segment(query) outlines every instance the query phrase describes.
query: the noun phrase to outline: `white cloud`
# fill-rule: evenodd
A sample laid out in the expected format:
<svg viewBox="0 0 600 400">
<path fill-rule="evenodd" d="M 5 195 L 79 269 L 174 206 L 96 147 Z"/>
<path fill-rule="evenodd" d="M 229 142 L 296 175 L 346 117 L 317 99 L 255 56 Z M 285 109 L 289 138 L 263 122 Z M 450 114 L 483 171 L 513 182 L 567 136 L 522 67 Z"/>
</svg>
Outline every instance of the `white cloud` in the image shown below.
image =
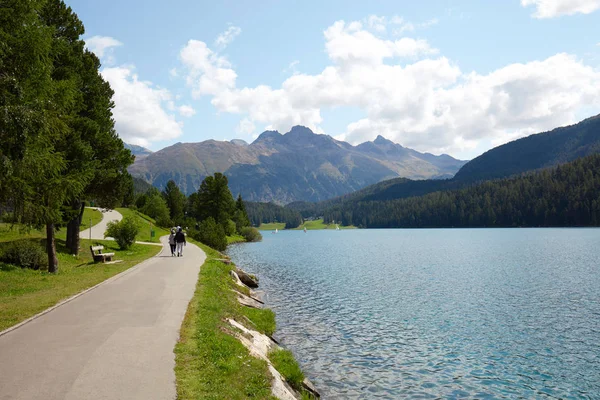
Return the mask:
<svg viewBox="0 0 600 400">
<path fill-rule="evenodd" d="M 599 9 L 600 7 L 600 0 L 521 0 L 522 7 L 533 6 L 537 9 L 532 16 L 536 18 L 552 18 L 564 15 L 571 15 L 579 13 L 585 14 L 589 14 Z"/>
<path fill-rule="evenodd" d="M 100 60 L 108 64 L 114 64 L 113 48 L 118 47 L 123 45 L 123 43 L 111 37 L 101 36 L 94 36 L 85 40 L 85 44 L 86 48 L 93 52 Z"/>
<path fill-rule="evenodd" d="M 246 118 L 245 118 L 241 120 L 236 129 L 237 132 L 241 134 L 248 135 L 252 135 L 255 131 L 256 128 L 254 124 L 250 119 Z"/>
<path fill-rule="evenodd" d="M 404 57 L 414 57 L 425 54 L 432 54 L 438 51 L 430 47 L 427 41 L 423 40 L 417 40 L 405 37 L 395 41 L 380 39 L 368 31 L 362 28 L 362 24 L 358 22 L 354 22 L 347 24 L 343 21 L 338 21 L 325 30 L 326 48 L 330 59 L 336 63 L 342 64 L 347 62 L 351 63 L 362 62 L 373 64 L 381 64 L 385 58 Z"/>
<path fill-rule="evenodd" d="M 224 48 L 232 42 L 241 32 L 241 28 L 240 28 L 236 26 L 230 26 L 226 31 L 220 34 L 217 38 L 215 42 L 215 45 L 220 48 Z"/>
<path fill-rule="evenodd" d="M 113 112 L 116 130 L 119 135 L 125 142 L 138 145 L 147 146 L 154 141 L 173 139 L 181 135 L 182 131 L 182 124 L 177 121 L 174 116 L 166 112 L 163 107 L 172 103 L 172 97 L 169 91 L 155 87 L 152 83 L 139 80 L 132 66 L 119 66 L 121 67 L 105 68 L 101 71 L 102 76 L 109 82 L 115 93 L 113 98 L 115 105 Z"/>
<path fill-rule="evenodd" d="M 169 70 L 169 75 L 174 78 L 178 77 L 178 72 L 176 68 L 173 68 Z"/>
<path fill-rule="evenodd" d="M 384 34 L 390 25 L 393 28 L 392 31 L 395 36 L 399 36 L 407 32 L 413 32 L 419 29 L 426 29 L 440 22 L 436 17 L 422 23 L 413 23 L 400 16 L 394 16 L 390 18 L 383 16 L 371 15 L 363 21 L 364 25 L 371 31 L 377 34 Z"/>
<path fill-rule="evenodd" d="M 481 143 L 500 143 L 531 133 L 574 122 L 579 110 L 600 105 L 600 72 L 568 54 L 558 54 L 543 60 L 508 65 L 484 75 L 475 72 L 464 73 L 459 66 L 442 56 L 430 57 L 436 52 L 426 41 L 404 38 L 394 41 L 377 37 L 363 27 L 363 23 L 338 21 L 324 32 L 326 50 L 332 63 L 317 74 L 292 74 L 277 89 L 266 85 L 238 88 L 235 81 L 237 75 L 225 58 L 207 48 L 203 42 L 190 41 L 181 53 L 181 60 L 187 69 L 189 82 L 195 95 L 209 95 L 217 111 L 242 115 L 244 119 L 238 128 L 240 132 L 251 124 L 286 132 L 294 125 L 303 124 L 320 133 L 321 110 L 346 106 L 360 109 L 365 117 L 350 122 L 340 137 L 354 143 L 373 139 L 379 134 L 404 145 L 424 151 L 439 152 L 458 152 L 476 148 Z"/>
<path fill-rule="evenodd" d="M 178 110 L 180 115 L 184 117 L 190 117 L 196 114 L 196 112 L 194 108 L 188 105 L 183 105 L 178 108 Z"/>
<path fill-rule="evenodd" d="M 190 40 L 180 53 L 180 58 L 187 71 L 187 82 L 192 88 L 192 93 L 195 98 L 199 97 L 203 95 L 217 95 L 225 90 L 234 88 L 237 75 L 225 58 L 210 50 L 204 42 L 195 40 Z"/>
<path fill-rule="evenodd" d="M 372 15 L 368 17 L 367 22 L 369 27 L 374 30 L 378 32 L 385 32 L 387 28 L 387 22 L 385 17 L 381 16 Z"/>
</svg>

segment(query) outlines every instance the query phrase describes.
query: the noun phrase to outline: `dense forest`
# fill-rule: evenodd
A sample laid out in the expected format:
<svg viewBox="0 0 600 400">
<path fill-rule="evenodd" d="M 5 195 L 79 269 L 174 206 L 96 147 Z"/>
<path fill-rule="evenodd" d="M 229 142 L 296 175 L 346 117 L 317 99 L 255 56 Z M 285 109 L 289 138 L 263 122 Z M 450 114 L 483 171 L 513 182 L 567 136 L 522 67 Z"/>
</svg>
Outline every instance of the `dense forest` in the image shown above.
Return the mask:
<svg viewBox="0 0 600 400">
<path fill-rule="evenodd" d="M 260 226 L 261 223 L 267 223 L 278 222 L 285 223 L 285 229 L 291 229 L 300 226 L 303 222 L 302 217 L 299 212 L 272 203 L 246 202 L 246 208 L 250 221 L 253 226 Z"/>
<path fill-rule="evenodd" d="M 582 157 L 600 152 L 600 115 L 584 120 L 577 124 L 522 138 L 490 150 L 465 164 L 452 179 L 440 180 L 414 180 L 403 178 L 397 178 L 383 181 L 346 195 L 316 203 L 302 202 L 289 203 L 286 207 L 299 212 L 306 218 L 320 216 L 330 209 L 349 208 L 343 204 L 371 201 L 384 201 L 421 196 L 434 192 L 463 189 L 478 182 L 509 177 L 550 167 Z"/>
<path fill-rule="evenodd" d="M 340 221 L 345 225 L 352 224 L 366 228 L 422 228 L 445 227 L 511 227 L 600 226 L 600 155 L 592 155 L 557 167 L 513 178 L 485 182 L 464 189 L 435 192 L 422 196 L 386 201 L 374 201 L 344 202 L 324 212 L 325 222 Z"/>
<path fill-rule="evenodd" d="M 548 132 L 528 136 L 508 143 L 490 150 L 464 165 L 455 176 L 454 180 L 470 182 L 502 178 L 538 169 L 545 168 L 572 161 L 576 159 L 600 152 L 600 115 L 586 119 L 572 126 L 560 127 Z"/>
</svg>

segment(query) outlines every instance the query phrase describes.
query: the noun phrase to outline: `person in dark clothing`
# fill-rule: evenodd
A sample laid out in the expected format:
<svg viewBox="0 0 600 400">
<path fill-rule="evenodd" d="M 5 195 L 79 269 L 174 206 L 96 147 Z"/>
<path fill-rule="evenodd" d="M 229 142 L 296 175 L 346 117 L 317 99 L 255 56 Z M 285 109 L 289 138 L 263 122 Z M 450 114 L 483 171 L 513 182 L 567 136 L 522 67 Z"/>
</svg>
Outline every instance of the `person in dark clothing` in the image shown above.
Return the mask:
<svg viewBox="0 0 600 400">
<path fill-rule="evenodd" d="M 176 252 L 178 257 L 183 256 L 183 247 L 186 246 L 186 239 L 181 227 L 178 227 L 178 231 L 175 235 L 176 248 Z"/>
</svg>

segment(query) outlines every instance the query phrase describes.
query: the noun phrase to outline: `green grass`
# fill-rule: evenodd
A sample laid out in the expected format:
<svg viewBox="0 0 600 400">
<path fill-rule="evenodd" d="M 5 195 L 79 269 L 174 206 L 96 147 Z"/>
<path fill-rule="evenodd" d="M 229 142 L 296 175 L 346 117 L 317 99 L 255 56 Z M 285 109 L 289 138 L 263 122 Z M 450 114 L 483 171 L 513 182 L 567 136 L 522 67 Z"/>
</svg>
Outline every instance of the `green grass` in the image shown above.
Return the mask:
<svg viewBox="0 0 600 400">
<path fill-rule="evenodd" d="M 319 220 L 308 221 L 296 228 L 293 228 L 293 230 L 302 230 L 306 227 L 307 230 L 314 230 L 331 229 L 336 230 L 336 224 L 325 224 L 323 219 L 317 219 Z M 269 223 L 267 224 L 262 224 L 257 228 L 260 230 L 276 230 L 274 229 L 285 230 L 285 223 Z M 338 225 L 340 229 L 357 229 L 353 226 L 344 226 Z"/>
<path fill-rule="evenodd" d="M 92 222 L 92 227 L 98 224 L 103 218 L 103 216 L 101 212 L 95 209 L 87 208 L 84 209 L 84 213 L 82 217 L 82 222 L 80 226 L 80 231 L 87 230 L 90 226 L 90 218 Z"/>
<path fill-rule="evenodd" d="M 266 362 L 251 356 L 246 348 L 230 334 L 234 329 L 224 319 L 230 316 L 243 324 L 245 315 L 251 320 L 255 330 L 274 329 L 274 314 L 269 310 L 256 310 L 248 312 L 237 302 L 235 293 L 231 291 L 235 284 L 228 273 L 235 267 L 215 260 L 223 256 L 216 251 L 191 239 L 189 240 L 200 246 L 207 253 L 207 259 L 201 268 L 195 294 L 189 305 L 180 333 L 180 339 L 175 348 L 176 360 L 175 368 L 178 399 L 272 399 L 270 384 L 271 379 Z"/>
<path fill-rule="evenodd" d="M 165 235 L 169 235 L 169 230 L 156 226 L 155 220 L 143 214 L 138 211 L 125 208 L 117 208 L 116 210 L 124 216 L 131 216 L 135 218 L 137 224 L 140 230 L 136 238 L 137 241 L 149 242 L 158 243 L 160 242 L 159 238 Z M 154 230 L 154 237 L 151 236 L 151 229 Z"/>
<path fill-rule="evenodd" d="M 22 225 L 15 225 L 8 223 L 0 223 L 0 242 L 7 242 L 27 238 L 46 238 L 46 233 L 44 228 L 40 229 L 28 228 Z M 102 220 L 102 213 L 96 209 L 85 208 L 80 227 L 80 231 L 82 231 L 89 228 L 90 217 L 92 220 L 92 226 L 94 226 Z M 66 227 L 63 227 L 56 231 L 56 239 L 66 239 Z"/>
<path fill-rule="evenodd" d="M 304 379 L 304 376 L 300 368 L 291 351 L 284 349 L 277 349 L 269 352 L 268 356 L 275 369 L 277 369 L 291 386 L 302 393 L 303 390 L 302 383 Z"/>
<path fill-rule="evenodd" d="M 323 222 L 323 219 L 319 219 L 317 220 L 309 221 L 305 221 L 304 224 L 300 225 L 296 230 L 301 230 L 305 228 L 308 230 L 317 230 L 328 229 L 329 225 L 333 227 L 330 229 L 335 229 L 335 225 L 334 224 L 330 224 L 328 225 Z"/>
<path fill-rule="evenodd" d="M 247 307 L 242 307 L 241 312 L 246 317 L 250 320 L 252 324 L 249 328 L 266 334 L 267 335 L 271 336 L 274 334 L 276 327 L 275 318 L 275 314 L 272 310 L 266 309 L 258 309 Z"/>
<path fill-rule="evenodd" d="M 0 223 L 0 242 L 8 242 L 26 238 L 45 238 L 46 234 L 45 231 L 34 229 L 28 229 L 21 225 L 13 225 L 9 223 Z"/>
<path fill-rule="evenodd" d="M 239 243 L 246 242 L 246 240 L 243 236 L 236 234 L 235 234 L 231 236 L 227 236 L 227 245 L 235 243 Z"/>
<path fill-rule="evenodd" d="M 22 321 L 54 305 L 60 301 L 97 284 L 157 254 L 161 248 L 157 246 L 134 244 L 129 250 L 121 251 L 114 241 L 104 241 L 92 240 L 93 244 L 103 244 L 106 252 L 115 252 L 115 260 L 125 260 L 120 263 L 108 265 L 100 263 L 94 264 L 89 250 L 90 240 L 81 240 L 81 252 L 77 258 L 67 253 L 64 244 L 64 240 L 56 239 L 59 263 L 58 272 L 54 274 L 22 268 L 0 262 L 0 331 Z M 41 246 L 44 240 L 34 238 L 26 240 L 38 241 Z"/>
<path fill-rule="evenodd" d="M 283 230 L 285 227 L 285 223 L 268 223 L 266 224 L 262 224 L 257 228 L 260 230 L 276 230 L 274 229 Z"/>
<path fill-rule="evenodd" d="M 325 224 L 323 219 L 318 219 L 311 221 L 305 221 L 305 223 L 299 226 L 296 230 L 303 230 L 305 226 L 307 230 L 314 230 L 331 229 L 335 230 L 337 225 L 341 229 L 357 229 L 353 226 L 344 226 L 333 224 Z"/>
</svg>

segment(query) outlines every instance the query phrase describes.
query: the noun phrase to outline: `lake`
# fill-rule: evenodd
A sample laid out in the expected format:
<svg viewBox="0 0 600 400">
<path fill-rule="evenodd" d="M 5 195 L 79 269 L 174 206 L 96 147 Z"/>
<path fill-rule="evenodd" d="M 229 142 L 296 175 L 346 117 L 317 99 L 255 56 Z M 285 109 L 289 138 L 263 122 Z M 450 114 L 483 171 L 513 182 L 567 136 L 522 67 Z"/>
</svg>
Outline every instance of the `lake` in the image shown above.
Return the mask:
<svg viewBox="0 0 600 400">
<path fill-rule="evenodd" d="M 276 311 L 278 329 L 275 337 L 294 353 L 305 373 L 315 384 L 325 399 L 392 398 L 600 398 L 600 229 L 429 229 L 425 230 L 364 230 L 263 232 L 263 242 L 230 246 L 228 253 L 239 267 L 259 276 L 267 306 Z"/>
</svg>

